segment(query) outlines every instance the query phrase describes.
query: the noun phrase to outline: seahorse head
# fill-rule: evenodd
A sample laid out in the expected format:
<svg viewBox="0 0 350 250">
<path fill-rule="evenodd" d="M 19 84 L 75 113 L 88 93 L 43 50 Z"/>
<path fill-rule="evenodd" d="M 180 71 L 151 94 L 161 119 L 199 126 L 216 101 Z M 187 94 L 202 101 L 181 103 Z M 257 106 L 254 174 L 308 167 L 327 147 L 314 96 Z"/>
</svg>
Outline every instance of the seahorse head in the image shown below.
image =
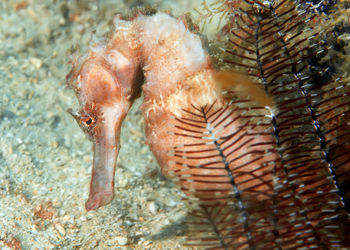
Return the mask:
<svg viewBox="0 0 350 250">
<path fill-rule="evenodd" d="M 89 198 L 85 205 L 87 210 L 96 209 L 111 202 L 114 196 L 114 176 L 116 161 L 120 147 L 119 137 L 122 123 L 133 101 L 141 93 L 142 76 L 140 67 L 137 61 L 136 51 L 131 47 L 128 51 L 128 46 L 119 46 L 118 50 L 107 44 L 103 47 L 95 48 L 90 51 L 89 55 L 77 60 L 67 78 L 68 84 L 73 87 L 80 103 L 80 110 L 77 112 L 70 112 L 83 130 L 88 136 L 93 143 L 94 151 L 94 156 Z M 120 45 L 123 42 L 127 42 L 127 38 L 117 37 Z M 117 41 L 111 40 L 113 43 Z"/>
</svg>

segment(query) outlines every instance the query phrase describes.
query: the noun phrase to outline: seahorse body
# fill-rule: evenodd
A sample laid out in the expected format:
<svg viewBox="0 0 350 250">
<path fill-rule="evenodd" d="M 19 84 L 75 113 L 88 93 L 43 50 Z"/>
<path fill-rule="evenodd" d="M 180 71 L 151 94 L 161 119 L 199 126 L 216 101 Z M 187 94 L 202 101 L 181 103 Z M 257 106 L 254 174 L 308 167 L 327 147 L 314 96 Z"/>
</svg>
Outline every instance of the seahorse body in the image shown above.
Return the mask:
<svg viewBox="0 0 350 250">
<path fill-rule="evenodd" d="M 142 108 L 146 118 L 146 127 L 147 141 L 160 164 L 164 173 L 168 173 L 169 163 L 168 152 L 172 150 L 175 146 L 183 144 L 184 140 L 167 132 L 172 130 L 172 116 L 179 116 L 182 110 L 192 105 L 201 106 L 215 102 L 218 98 L 218 92 L 213 77 L 213 70 L 210 59 L 204 49 L 198 36 L 190 32 L 182 21 L 173 18 L 166 14 L 159 13 L 152 16 L 140 15 L 129 21 L 124 21 L 117 16 L 114 20 L 115 28 L 113 35 L 107 44 L 99 45 L 91 49 L 89 55 L 77 61 L 67 78 L 70 85 L 75 89 L 81 105 L 81 112 L 76 118 L 83 129 L 87 132 L 94 143 L 94 162 L 89 199 L 85 205 L 88 210 L 97 208 L 110 202 L 113 198 L 114 166 L 118 154 L 120 126 L 135 97 L 140 93 L 140 68 L 142 68 L 147 82 L 143 85 L 144 101 Z M 222 101 L 218 101 L 216 105 L 222 105 Z"/>
<path fill-rule="evenodd" d="M 181 189 L 192 199 L 197 199 L 200 208 L 212 224 L 214 233 L 218 235 L 217 241 L 207 242 L 207 246 L 229 248 L 254 247 L 258 244 L 262 249 L 277 248 L 284 246 L 297 247 L 299 243 L 292 240 L 296 225 L 300 232 L 307 232 L 307 238 L 300 239 L 308 246 L 329 245 L 331 228 L 314 226 L 322 220 L 314 217 L 311 224 L 298 196 L 289 184 L 285 183 L 286 177 L 281 167 L 281 160 L 276 148 L 276 142 L 273 136 L 269 111 L 273 106 L 271 99 L 258 87 L 232 73 L 215 72 L 210 58 L 204 49 L 198 36 L 190 32 L 183 21 L 162 13 L 158 13 L 152 16 L 147 16 L 140 14 L 129 20 L 123 20 L 117 15 L 114 20 L 115 28 L 112 36 L 107 43 L 91 49 L 90 54 L 74 63 L 72 71 L 68 76 L 68 82 L 76 91 L 81 107 L 80 113 L 74 115 L 80 125 L 88 134 L 94 143 L 94 162 L 89 196 L 86 206 L 87 210 L 96 209 L 111 202 L 114 195 L 114 173 L 119 147 L 120 127 L 134 99 L 143 91 L 144 101 L 141 107 L 145 117 L 147 142 L 158 162 L 163 173 L 180 185 Z M 145 82 L 141 88 L 144 76 Z"/>
</svg>

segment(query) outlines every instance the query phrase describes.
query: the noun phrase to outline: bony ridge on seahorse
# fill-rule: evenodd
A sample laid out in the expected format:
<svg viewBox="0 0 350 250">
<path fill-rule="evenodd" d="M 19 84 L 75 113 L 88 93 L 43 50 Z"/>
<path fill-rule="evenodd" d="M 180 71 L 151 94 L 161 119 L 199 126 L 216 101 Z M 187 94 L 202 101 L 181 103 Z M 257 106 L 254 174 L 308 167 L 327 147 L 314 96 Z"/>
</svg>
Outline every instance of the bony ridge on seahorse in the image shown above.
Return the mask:
<svg viewBox="0 0 350 250">
<path fill-rule="evenodd" d="M 164 13 L 158 13 L 151 16 L 140 14 L 129 20 L 122 20 L 118 15 L 114 19 L 115 29 L 112 36 L 105 44 L 97 46 L 91 49 L 88 55 L 73 62 L 73 69 L 67 77 L 67 82 L 75 89 L 81 108 L 80 112 L 72 113 L 84 131 L 88 134 L 94 145 L 94 156 L 89 198 L 85 205 L 87 210 L 96 209 L 111 202 L 114 196 L 114 176 L 117 156 L 120 147 L 119 140 L 121 124 L 133 102 L 140 94 L 142 88 L 144 95 L 144 102 L 141 107 L 146 119 L 146 128 L 147 142 L 161 167 L 163 173 L 167 174 L 174 170 L 172 163 L 172 156 L 167 153 L 179 145 L 190 143 L 190 139 L 177 136 L 171 132 L 173 128 L 172 121 L 173 117 L 181 114 L 182 110 L 192 106 L 203 106 L 214 103 L 215 106 L 223 105 L 224 100 L 220 98 L 221 92 L 235 75 L 229 73 L 219 74 L 223 84 L 219 84 L 209 56 L 203 48 L 199 36 L 190 32 L 184 19 L 176 19 Z M 244 79 L 239 86 L 249 92 L 249 88 L 256 89 Z M 263 105 L 271 105 L 268 97 L 256 101 Z M 146 83 L 141 87 L 144 75 Z M 186 186 L 187 190 L 198 187 Z"/>
</svg>

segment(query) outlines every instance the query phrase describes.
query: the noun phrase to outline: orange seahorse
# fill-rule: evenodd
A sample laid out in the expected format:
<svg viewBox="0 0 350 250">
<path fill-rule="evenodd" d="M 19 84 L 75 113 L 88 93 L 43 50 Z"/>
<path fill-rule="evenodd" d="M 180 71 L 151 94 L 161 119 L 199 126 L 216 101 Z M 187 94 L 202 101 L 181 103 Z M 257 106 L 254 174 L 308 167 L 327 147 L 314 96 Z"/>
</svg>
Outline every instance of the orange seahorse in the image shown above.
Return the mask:
<svg viewBox="0 0 350 250">
<path fill-rule="evenodd" d="M 73 68 L 67 77 L 67 81 L 75 90 L 81 106 L 80 112 L 72 113 L 82 128 L 87 133 L 94 143 L 94 159 L 89 197 L 86 206 L 87 210 L 96 209 L 111 202 L 114 195 L 114 173 L 119 147 L 119 138 L 121 124 L 134 99 L 139 96 L 144 75 L 146 80 L 143 86 L 144 102 L 141 108 L 145 114 L 146 124 L 147 143 L 156 157 L 163 171 L 166 175 L 174 170 L 172 164 L 172 158 L 169 154 L 175 147 L 189 143 L 192 139 L 187 139 L 170 132 L 174 131 L 173 124 L 173 117 L 179 117 L 184 109 L 194 106 L 203 106 L 211 104 L 217 108 L 227 105 L 227 101 L 222 98 L 221 91 L 232 88 L 232 77 L 240 79 L 237 85 L 251 93 L 257 91 L 264 96 L 263 92 L 256 88 L 249 81 L 231 73 L 218 73 L 213 69 L 210 58 L 203 48 L 199 37 L 189 31 L 181 18 L 176 19 L 162 13 L 158 13 L 152 16 L 147 16 L 140 14 L 130 20 L 123 20 L 118 16 L 114 17 L 115 30 L 109 41 L 105 44 L 100 44 L 90 50 L 89 55 L 73 62 Z M 254 94 L 261 105 L 271 105 L 269 98 Z M 270 136 L 266 136 L 255 140 L 251 144 L 264 140 Z M 231 128 L 227 128 L 221 135 L 227 134 Z M 231 126 L 241 126 L 239 121 Z M 229 114 L 229 108 L 225 113 Z"/>
<path fill-rule="evenodd" d="M 121 125 L 134 100 L 143 92 L 144 102 L 141 107 L 145 117 L 147 143 L 155 156 L 164 174 L 176 182 L 191 200 L 196 200 L 199 209 L 194 212 L 200 219 L 198 231 L 207 235 L 195 239 L 205 239 L 204 243 L 193 244 L 208 247 L 230 249 L 250 248 L 275 249 L 305 247 L 327 248 L 337 246 L 347 239 L 334 218 L 338 218 L 338 200 L 328 202 L 317 194 L 323 193 L 323 186 L 313 186 L 308 190 L 303 190 L 304 184 L 295 189 L 288 177 L 293 177 L 284 171 L 272 125 L 275 108 L 272 100 L 260 87 L 235 73 L 215 70 L 210 58 L 203 47 L 199 36 L 189 31 L 183 18 L 175 19 L 164 13 L 157 13 L 151 16 L 139 14 L 128 20 L 122 20 L 119 15 L 114 18 L 115 29 L 107 43 L 97 45 L 90 50 L 89 54 L 73 62 L 73 67 L 67 78 L 68 84 L 74 88 L 81 107 L 80 111 L 71 113 L 93 142 L 94 156 L 89 198 L 85 209 L 90 210 L 109 204 L 114 196 L 114 174 L 120 145 L 119 141 Z M 318 207 L 305 210 L 304 202 L 308 199 Z M 205 223 L 212 227 L 211 234 L 201 229 Z M 308 176 L 301 176 L 303 183 L 309 183 Z M 317 209 L 326 202 L 329 209 Z M 303 200 L 298 196 L 304 192 Z"/>
</svg>

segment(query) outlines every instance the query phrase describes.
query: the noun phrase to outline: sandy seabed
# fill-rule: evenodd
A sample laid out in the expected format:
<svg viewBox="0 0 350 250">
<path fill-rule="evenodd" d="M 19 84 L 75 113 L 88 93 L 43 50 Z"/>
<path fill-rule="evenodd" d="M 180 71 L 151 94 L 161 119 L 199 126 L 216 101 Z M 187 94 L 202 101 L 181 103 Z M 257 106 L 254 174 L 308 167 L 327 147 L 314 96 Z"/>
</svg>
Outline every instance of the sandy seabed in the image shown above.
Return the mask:
<svg viewBox="0 0 350 250">
<path fill-rule="evenodd" d="M 84 206 L 88 193 L 92 160 L 91 144 L 70 115 L 65 111 L 69 108 L 78 109 L 78 103 L 73 91 L 66 86 L 65 77 L 70 69 L 69 60 L 72 46 L 79 45 L 83 52 L 89 44 L 93 33 L 98 37 L 107 32 L 114 13 L 128 13 L 132 7 L 142 2 L 162 10 L 172 10 L 173 14 L 178 16 L 198 6 L 201 1 L 182 1 L 84 0 L 65 1 L 51 0 L 41 1 L 31 0 L 23 1 L 1 0 L 0 5 L 0 249 L 7 249 L 156 249 L 183 249 L 182 245 L 181 224 L 187 211 L 181 200 L 182 193 L 160 174 L 156 162 L 144 142 L 143 123 L 142 114 L 138 108 L 142 100 L 137 101 L 124 122 L 122 129 L 121 143 L 122 147 L 118 161 L 118 168 L 116 172 L 116 197 L 111 204 L 96 211 L 86 212 Z"/>
</svg>

